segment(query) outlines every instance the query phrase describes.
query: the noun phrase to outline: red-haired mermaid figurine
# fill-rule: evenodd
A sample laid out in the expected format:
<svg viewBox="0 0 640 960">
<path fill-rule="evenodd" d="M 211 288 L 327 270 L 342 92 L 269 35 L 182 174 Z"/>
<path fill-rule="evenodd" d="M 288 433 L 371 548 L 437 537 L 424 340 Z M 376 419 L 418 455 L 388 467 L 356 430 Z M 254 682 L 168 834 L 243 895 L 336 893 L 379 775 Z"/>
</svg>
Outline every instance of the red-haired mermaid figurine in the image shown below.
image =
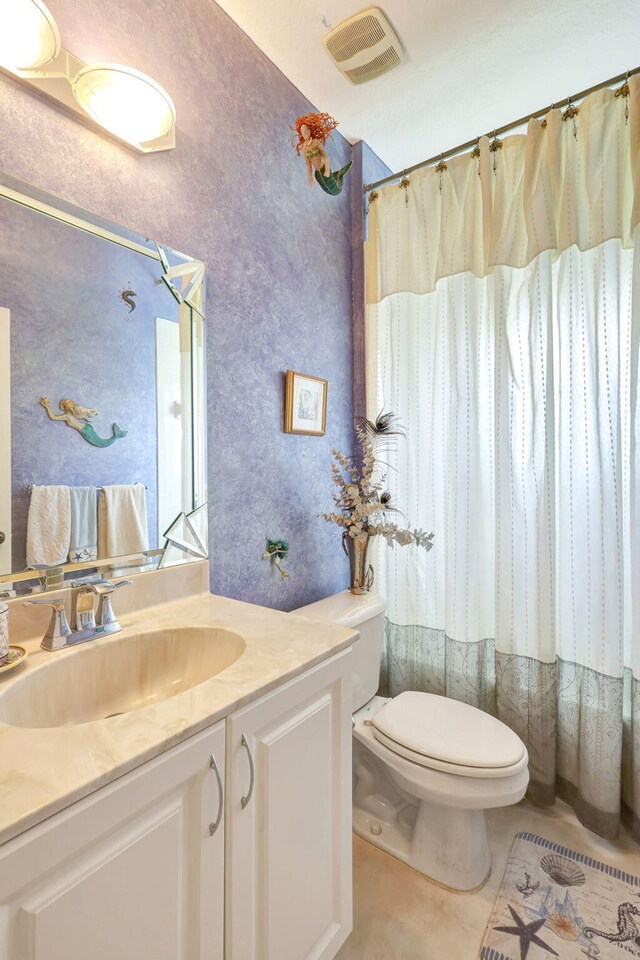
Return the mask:
<svg viewBox="0 0 640 960">
<path fill-rule="evenodd" d="M 309 185 L 313 186 L 313 176 L 323 190 L 332 196 L 342 193 L 344 177 L 352 166 L 352 160 L 336 172 L 331 171 L 329 157 L 325 148 L 325 143 L 339 123 L 327 113 L 310 113 L 296 118 L 292 143 L 298 155 L 303 151 L 307 165 Z"/>
</svg>

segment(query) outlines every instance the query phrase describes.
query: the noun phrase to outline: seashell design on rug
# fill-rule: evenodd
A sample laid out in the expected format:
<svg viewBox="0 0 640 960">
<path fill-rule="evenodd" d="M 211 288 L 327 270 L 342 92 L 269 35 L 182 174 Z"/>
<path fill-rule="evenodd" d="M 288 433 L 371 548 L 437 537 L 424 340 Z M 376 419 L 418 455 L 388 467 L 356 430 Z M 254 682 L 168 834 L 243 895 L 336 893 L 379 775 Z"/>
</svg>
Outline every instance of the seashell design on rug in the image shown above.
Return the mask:
<svg viewBox="0 0 640 960">
<path fill-rule="evenodd" d="M 545 873 L 549 876 L 552 881 L 561 886 L 566 887 L 583 885 L 585 882 L 585 875 L 581 868 L 573 861 L 559 854 L 548 854 L 540 859 L 540 866 Z"/>
</svg>

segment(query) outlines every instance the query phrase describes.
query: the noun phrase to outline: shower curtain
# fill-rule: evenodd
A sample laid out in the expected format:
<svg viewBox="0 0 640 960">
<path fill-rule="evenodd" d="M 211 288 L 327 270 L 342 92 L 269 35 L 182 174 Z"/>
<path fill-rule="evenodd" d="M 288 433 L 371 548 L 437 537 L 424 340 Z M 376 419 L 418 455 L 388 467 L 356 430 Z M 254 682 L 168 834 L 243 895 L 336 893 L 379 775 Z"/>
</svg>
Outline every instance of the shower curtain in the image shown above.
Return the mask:
<svg viewBox="0 0 640 960">
<path fill-rule="evenodd" d="M 567 111 L 552 110 L 543 121 L 531 121 L 525 134 L 479 142 L 478 149 L 381 189 L 370 198 L 367 246 L 367 402 L 370 417 L 382 409 L 397 412 L 407 432 L 389 459 L 387 482 L 394 501 L 415 526 L 436 532 L 433 551 L 376 546 L 377 589 L 389 598 L 382 687 L 390 696 L 407 689 L 445 694 L 495 714 L 521 736 L 530 752 L 530 798 L 543 803 L 565 798 L 586 826 L 607 838 L 616 836 L 621 816 L 640 837 L 640 413 L 638 395 L 640 343 L 640 77 L 616 91 L 601 90 Z"/>
</svg>

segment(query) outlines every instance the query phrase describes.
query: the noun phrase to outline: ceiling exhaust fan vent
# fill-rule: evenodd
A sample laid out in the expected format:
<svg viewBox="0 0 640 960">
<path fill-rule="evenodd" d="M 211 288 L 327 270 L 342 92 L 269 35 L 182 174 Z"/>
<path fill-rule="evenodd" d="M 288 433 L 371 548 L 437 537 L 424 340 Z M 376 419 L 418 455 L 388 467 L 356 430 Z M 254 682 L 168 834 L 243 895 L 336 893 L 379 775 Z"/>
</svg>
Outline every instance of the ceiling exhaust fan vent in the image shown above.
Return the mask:
<svg viewBox="0 0 640 960">
<path fill-rule="evenodd" d="M 324 37 L 323 44 L 329 55 L 337 67 L 352 84 L 361 84 L 377 77 L 400 65 L 405 60 L 405 54 L 400 40 L 383 12 L 378 7 L 370 7 L 341 23 Z"/>
<path fill-rule="evenodd" d="M 393 47 L 388 47 L 384 52 L 366 64 L 346 70 L 345 73 L 352 83 L 357 84 L 365 82 L 385 73 L 399 65 L 402 61 Z"/>
</svg>

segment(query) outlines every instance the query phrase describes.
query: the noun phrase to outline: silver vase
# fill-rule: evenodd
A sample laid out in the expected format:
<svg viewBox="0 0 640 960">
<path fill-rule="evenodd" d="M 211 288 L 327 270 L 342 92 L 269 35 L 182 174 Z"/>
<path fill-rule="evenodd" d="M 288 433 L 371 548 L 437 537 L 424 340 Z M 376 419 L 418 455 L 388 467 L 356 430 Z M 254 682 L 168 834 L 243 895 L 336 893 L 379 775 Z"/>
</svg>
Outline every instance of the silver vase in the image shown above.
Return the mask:
<svg viewBox="0 0 640 960">
<path fill-rule="evenodd" d="M 372 565 L 367 563 L 367 555 L 369 544 L 369 537 L 363 542 L 351 537 L 345 532 L 342 539 L 343 548 L 349 560 L 350 574 L 350 589 L 353 594 L 360 595 L 367 593 L 372 587 L 374 580 L 374 573 Z"/>
</svg>

